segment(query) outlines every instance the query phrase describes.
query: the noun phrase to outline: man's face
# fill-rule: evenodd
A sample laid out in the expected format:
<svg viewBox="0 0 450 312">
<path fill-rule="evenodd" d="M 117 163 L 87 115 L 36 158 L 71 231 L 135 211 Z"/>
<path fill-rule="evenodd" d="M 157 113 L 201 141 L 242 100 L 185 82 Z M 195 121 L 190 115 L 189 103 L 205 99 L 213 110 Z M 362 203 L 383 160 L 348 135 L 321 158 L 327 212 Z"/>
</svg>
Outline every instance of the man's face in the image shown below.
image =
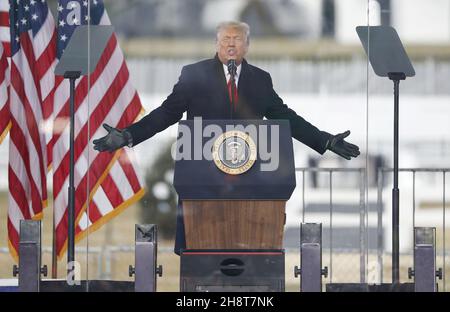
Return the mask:
<svg viewBox="0 0 450 312">
<path fill-rule="evenodd" d="M 248 50 L 247 38 L 245 36 L 239 29 L 233 27 L 229 27 L 223 29 L 218 33 L 217 38 L 216 50 L 219 58 L 222 63 L 226 64 L 228 60 L 235 59 L 238 66 L 242 61 L 246 54 Z"/>
</svg>

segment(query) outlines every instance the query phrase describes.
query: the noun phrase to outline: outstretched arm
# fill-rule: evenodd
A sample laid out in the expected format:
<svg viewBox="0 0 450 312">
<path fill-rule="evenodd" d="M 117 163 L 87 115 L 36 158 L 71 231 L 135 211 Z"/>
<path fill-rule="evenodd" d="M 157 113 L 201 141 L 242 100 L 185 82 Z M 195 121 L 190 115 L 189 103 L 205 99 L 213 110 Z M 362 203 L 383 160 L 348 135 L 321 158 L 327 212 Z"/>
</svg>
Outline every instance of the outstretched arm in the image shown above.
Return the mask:
<svg viewBox="0 0 450 312">
<path fill-rule="evenodd" d="M 294 111 L 287 106 L 273 89 L 272 81 L 269 74 L 269 85 L 268 87 L 270 94 L 268 98 L 269 102 L 267 106 L 265 117 L 269 119 L 284 119 L 290 121 L 291 131 L 293 137 L 321 154 L 324 154 L 326 150 L 330 150 L 342 157 L 350 160 L 351 157 L 356 157 L 360 154 L 359 147 L 344 140 L 350 133 L 350 131 L 336 135 L 331 135 L 330 133 L 320 130 L 300 116 Z"/>
<path fill-rule="evenodd" d="M 139 121 L 124 129 L 117 129 L 105 124 L 104 126 L 108 133 L 107 135 L 99 139 L 93 141 L 94 149 L 101 151 L 113 151 L 126 145 L 130 146 L 134 146 L 151 137 L 157 133 L 162 131 L 180 120 L 187 109 L 189 94 L 189 89 L 187 86 L 187 80 L 185 68 L 183 68 L 179 80 L 175 85 L 172 92 L 162 104 L 162 105 L 152 111 Z"/>
<path fill-rule="evenodd" d="M 185 68 L 183 68 L 179 80 L 175 85 L 172 92 L 162 104 L 139 121 L 126 128 L 130 132 L 133 141 L 133 145 L 136 145 L 171 126 L 180 120 L 187 109 L 189 95 L 188 80 Z"/>
</svg>

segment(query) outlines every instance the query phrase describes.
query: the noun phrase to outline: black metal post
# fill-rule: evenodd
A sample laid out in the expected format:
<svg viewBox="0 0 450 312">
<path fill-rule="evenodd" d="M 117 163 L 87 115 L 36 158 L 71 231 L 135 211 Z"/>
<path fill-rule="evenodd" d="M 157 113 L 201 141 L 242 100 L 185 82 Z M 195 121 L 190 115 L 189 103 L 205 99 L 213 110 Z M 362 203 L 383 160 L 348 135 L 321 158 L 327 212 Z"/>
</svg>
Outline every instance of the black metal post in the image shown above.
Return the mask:
<svg viewBox="0 0 450 312">
<path fill-rule="evenodd" d="M 69 176 L 68 199 L 69 199 L 68 206 L 68 251 L 67 255 L 68 271 L 69 275 L 74 268 L 73 263 L 75 259 L 75 198 L 74 175 L 74 136 L 75 114 L 75 81 L 80 77 L 81 71 L 69 71 L 64 74 L 64 78 L 69 79 L 70 83 L 70 151 Z M 72 273 L 71 276 L 75 276 Z"/>
<path fill-rule="evenodd" d="M 135 292 L 155 292 L 157 287 L 157 275 L 162 276 L 162 266 L 157 264 L 157 225 L 153 224 L 136 225 L 135 226 L 135 267 L 129 265 L 129 277 L 135 275 Z"/>
<path fill-rule="evenodd" d="M 399 259 L 399 199 L 398 176 L 399 167 L 398 164 L 399 129 L 399 86 L 400 80 L 405 80 L 406 76 L 404 73 L 388 73 L 389 80 L 393 80 L 394 84 L 394 162 L 393 179 L 392 202 L 392 284 L 400 284 Z"/>
<path fill-rule="evenodd" d="M 41 221 L 35 220 L 20 220 L 20 226 L 19 257 L 19 267 L 16 265 L 13 266 L 13 276 L 19 275 L 18 280 L 19 292 L 39 292 L 40 290 L 41 272 L 45 272 L 45 270 L 41 268 Z"/>
<path fill-rule="evenodd" d="M 322 292 L 322 276 L 328 277 L 328 268 L 326 267 L 322 269 L 322 223 L 301 223 L 300 228 L 300 260 L 301 258 L 300 269 L 295 265 L 294 272 L 294 276 L 297 277 L 301 273 L 300 292 Z"/>
</svg>

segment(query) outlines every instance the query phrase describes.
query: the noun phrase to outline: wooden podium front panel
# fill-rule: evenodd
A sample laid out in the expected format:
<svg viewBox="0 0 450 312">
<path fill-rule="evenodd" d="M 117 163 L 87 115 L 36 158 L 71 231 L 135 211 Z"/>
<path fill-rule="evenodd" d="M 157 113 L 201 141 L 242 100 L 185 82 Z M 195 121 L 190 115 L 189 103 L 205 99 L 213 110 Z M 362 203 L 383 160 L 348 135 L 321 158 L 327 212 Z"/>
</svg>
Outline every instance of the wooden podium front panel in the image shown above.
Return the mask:
<svg viewBox="0 0 450 312">
<path fill-rule="evenodd" d="M 285 221 L 285 200 L 185 200 L 182 202 L 185 227 L 186 249 L 282 249 L 283 234 Z"/>
</svg>

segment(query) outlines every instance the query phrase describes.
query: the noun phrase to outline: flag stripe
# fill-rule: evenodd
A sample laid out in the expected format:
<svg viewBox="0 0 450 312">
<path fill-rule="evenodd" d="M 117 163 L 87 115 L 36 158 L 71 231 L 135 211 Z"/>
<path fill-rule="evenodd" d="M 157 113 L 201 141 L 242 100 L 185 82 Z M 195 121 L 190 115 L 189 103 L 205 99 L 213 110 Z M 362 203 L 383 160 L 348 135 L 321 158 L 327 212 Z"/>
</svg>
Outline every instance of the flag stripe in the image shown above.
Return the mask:
<svg viewBox="0 0 450 312">
<path fill-rule="evenodd" d="M 10 52 L 11 48 L 10 46 L 10 42 L 4 41 L 2 42 L 3 46 L 3 50 L 4 49 L 7 56 L 10 56 Z M 0 28 L 0 32 L 1 34 L 1 30 Z"/>
<path fill-rule="evenodd" d="M 96 211 L 95 210 L 93 215 L 90 211 L 90 216 L 91 220 L 95 220 L 102 216 L 107 214 L 113 211 L 114 207 L 106 194 L 107 189 L 105 189 L 105 187 L 102 183 L 102 186 L 98 188 L 98 189 L 95 194 L 93 202 L 95 203 Z"/>
<path fill-rule="evenodd" d="M 53 84 L 56 84 L 56 76 L 55 78 L 53 69 L 55 65 L 56 67 L 56 62 L 47 72 L 43 77 L 41 81 L 46 83 L 48 84 L 44 86 L 41 84 L 43 100 L 42 106 L 42 110 L 43 116 L 45 120 L 48 120 L 53 113 L 53 108 L 55 89 L 49 85 Z M 50 156 L 52 155 L 47 155 Z"/>
<path fill-rule="evenodd" d="M 8 11 L 9 9 L 9 1 L 7 0 L 4 0 L 0 1 L 0 10 L 3 11 Z"/>
<path fill-rule="evenodd" d="M 120 195 L 123 199 L 131 197 L 134 193 L 129 181 L 125 183 L 121 181 L 127 181 L 127 177 L 120 163 L 122 158 L 127 156 L 122 156 L 126 153 L 122 153 L 118 159 L 116 164 L 112 167 L 109 173 L 109 174 L 111 178 L 118 187 L 118 191 Z M 114 205 L 117 206 L 119 205 Z"/>
<path fill-rule="evenodd" d="M 10 165 L 8 169 L 9 170 L 9 174 L 8 178 L 10 182 L 11 180 L 11 185 L 13 186 L 14 190 L 15 191 L 11 190 L 10 196 L 12 196 L 17 204 L 18 207 L 21 207 L 16 211 L 20 211 L 24 214 L 21 215 L 22 218 L 29 219 L 33 216 L 32 215 L 29 210 L 28 207 L 27 197 L 23 196 L 20 196 L 20 194 L 28 194 L 28 192 L 24 190 L 22 183 L 21 184 L 22 179 L 17 177 L 15 173 L 15 171 Z"/>
<path fill-rule="evenodd" d="M 55 61 L 56 55 L 56 51 L 54 50 L 54 46 L 56 42 L 56 33 L 55 31 L 52 37 L 48 43 L 47 48 L 40 54 L 36 54 L 36 50 L 34 55 L 38 55 L 37 59 L 37 63 L 39 64 L 36 71 L 37 80 L 40 81 L 45 74 L 53 67 Z M 53 85 L 50 86 L 53 87 Z"/>
<path fill-rule="evenodd" d="M 89 215 L 89 219 L 92 220 L 96 220 L 101 218 L 103 214 L 101 213 L 99 208 L 96 203 L 95 197 L 94 195 L 94 200 L 92 200 L 89 206 L 89 211 L 87 212 Z M 103 193 L 104 194 L 102 191 L 104 189 L 100 188 L 96 191 L 95 195 Z M 104 201 L 100 201 L 100 202 L 103 206 Z"/>
<path fill-rule="evenodd" d="M 9 5 L 8 1 L 4 0 L 0 0 L 0 41 L 2 44 L 4 49 L 7 56 L 10 56 L 10 40 L 9 19 Z M 1 129 L 0 127 L 0 131 L 1 133 Z"/>
<path fill-rule="evenodd" d="M 106 190 L 107 190 L 109 200 L 114 207 L 118 206 L 122 201 L 123 203 L 123 198 L 120 193 L 120 191 L 110 175 L 107 175 L 102 186 Z"/>
<path fill-rule="evenodd" d="M 8 68 L 8 64 L 5 57 L 4 58 L 3 51 L 3 50 L 0 46 L 0 59 L 1 57 L 0 66 L 0 81 L 4 81 L 6 77 L 6 69 Z"/>
<path fill-rule="evenodd" d="M 38 152 L 33 144 L 29 130 L 25 123 L 26 123 L 25 119 L 32 119 L 25 115 L 27 110 L 22 107 L 18 105 L 11 105 L 11 120 L 13 125 L 17 127 L 11 135 L 11 139 L 13 139 L 13 144 L 19 147 L 19 151 L 23 157 L 23 155 L 31 155 L 32 170 L 35 174 L 39 174 L 39 168 L 36 164 L 39 160 Z M 11 101 L 15 103 L 21 100 L 18 97 L 15 89 L 11 89 Z M 41 186 L 40 182 L 36 186 Z M 26 146 L 30 143 L 30 147 Z M 13 159 L 9 161 L 15 161 Z M 30 179 L 32 176 L 30 173 Z"/>
<path fill-rule="evenodd" d="M 43 167 L 44 162 L 43 149 L 41 142 L 39 133 L 39 129 L 34 112 L 39 110 L 37 107 L 33 112 L 32 105 L 28 102 L 28 98 L 24 89 L 25 86 L 28 90 L 32 89 L 32 85 L 28 84 L 29 89 L 26 84 L 21 79 L 19 72 L 13 61 L 11 68 L 12 70 L 11 80 L 11 84 L 14 90 L 11 94 L 17 95 L 19 100 L 22 104 L 25 111 L 26 116 L 25 120 L 27 129 L 33 144 L 30 148 L 35 147 L 37 153 L 37 157 L 36 161 L 39 163 L 34 163 L 33 168 L 38 167 L 40 171 L 40 175 L 35 175 L 41 182 L 41 176 L 45 176 L 45 171 Z M 40 186 L 41 194 L 44 194 L 45 189 L 44 185 L 44 181 L 38 186 Z M 11 106 L 11 112 L 15 109 Z M 24 123 L 21 128 L 25 127 Z"/>
<path fill-rule="evenodd" d="M 20 228 L 20 220 L 24 219 L 24 215 L 23 215 L 21 210 L 14 199 L 11 195 L 9 195 L 10 201 L 8 212 L 8 216 L 11 221 L 11 225 L 19 232 Z"/>
<path fill-rule="evenodd" d="M 0 109 L 0 144 L 1 144 L 5 136 L 6 136 L 11 124 L 10 121 L 9 115 L 9 111 L 8 106 L 5 105 L 4 107 Z"/>
<path fill-rule="evenodd" d="M 30 137 L 35 147 L 41 147 L 37 148 L 38 154 L 40 149 L 42 150 L 41 144 L 39 136 L 39 126 L 36 120 L 40 120 L 39 117 L 39 108 L 35 106 L 39 104 L 34 101 L 31 103 L 27 100 L 29 99 L 28 95 L 35 93 L 32 84 L 26 85 L 23 80 L 19 71 L 14 62 L 13 61 L 11 68 L 11 85 L 13 88 L 11 95 L 15 95 L 15 99 L 21 102 L 26 115 L 24 122 L 26 122 Z M 11 107 L 11 111 L 15 109 L 15 107 Z M 35 115 L 34 113 L 38 113 Z"/>
<path fill-rule="evenodd" d="M 127 154 L 124 153 L 119 159 L 120 166 L 121 166 L 130 183 L 130 185 L 135 193 L 137 193 L 141 187 L 141 184 L 137 176 L 134 168 Z"/>
<path fill-rule="evenodd" d="M 17 166 L 16 172 L 26 171 L 26 177 L 21 175 L 21 182 L 27 181 L 25 190 L 26 189 L 30 188 L 30 192 L 20 193 L 20 196 L 24 196 L 30 200 L 31 200 L 31 205 L 34 213 L 39 213 L 41 206 L 41 193 L 39 189 L 39 182 L 36 184 L 35 178 L 41 179 L 35 176 L 36 173 L 35 166 L 30 165 L 37 162 L 37 157 L 31 157 L 34 161 L 30 161 L 30 154 L 27 148 L 28 143 L 21 130 L 21 128 L 14 119 L 14 113 L 11 117 L 12 123 L 12 128 L 10 132 L 11 141 L 10 144 L 10 166 L 16 167 L 14 166 L 15 162 L 22 160 Z M 10 192 L 12 192 L 11 187 L 15 188 L 9 179 L 10 187 Z"/>
<path fill-rule="evenodd" d="M 17 226 L 17 229 L 13 224 L 13 222 L 10 215 L 9 215 L 7 223 L 8 231 L 8 236 L 10 244 L 9 246 L 13 248 L 14 249 L 10 252 L 15 256 L 15 260 L 18 261 L 17 254 L 18 256 L 19 238 L 19 226 Z M 21 211 L 18 209 L 16 209 L 16 211 Z M 21 220 L 17 218 L 16 218 L 16 220 Z"/>
<path fill-rule="evenodd" d="M 10 122 L 9 109 L 8 90 L 9 82 L 8 65 L 7 56 L 9 53 L 9 26 L 8 3 L 5 3 L 0 0 L 0 145 L 7 134 L 11 124 Z"/>
<path fill-rule="evenodd" d="M 4 105 L 0 106 L 1 107 L 5 106 L 6 109 L 6 103 L 8 100 L 7 83 L 4 79 L 2 83 L 0 83 L 0 103 L 1 103 Z"/>
<path fill-rule="evenodd" d="M 56 62 L 53 62 L 48 69 L 43 75 L 40 79 L 41 87 L 42 98 L 43 104 L 42 103 L 43 117 L 46 121 L 50 116 L 53 110 L 53 99 L 52 95 L 54 94 L 54 90 L 53 85 L 55 84 L 55 80 L 54 69 L 56 65 Z"/>
<path fill-rule="evenodd" d="M 78 232 L 75 233 L 77 234 L 81 233 L 81 232 L 86 230 L 91 224 L 92 226 L 92 222 L 90 222 L 86 213 L 83 213 L 79 219 L 78 222 Z"/>
<path fill-rule="evenodd" d="M 8 27 L 9 25 L 8 21 L 9 19 L 9 15 L 7 11 L 6 12 L 4 11 L 0 11 L 0 26 L 4 26 Z"/>
<path fill-rule="evenodd" d="M 38 63 L 36 63 L 36 59 L 33 51 L 33 45 L 31 40 L 28 34 L 23 33 L 20 39 L 23 47 L 20 51 L 24 56 L 16 58 L 15 62 L 19 64 L 21 63 L 25 66 L 25 62 L 22 63 L 21 61 L 27 61 L 28 68 L 24 68 L 20 66 L 22 70 L 28 70 L 30 71 L 20 73 L 23 75 L 29 74 L 34 81 L 33 88 L 37 94 L 31 94 L 30 100 L 35 100 L 33 101 L 39 102 L 41 99 L 40 85 L 40 81 L 38 75 Z"/>
</svg>

